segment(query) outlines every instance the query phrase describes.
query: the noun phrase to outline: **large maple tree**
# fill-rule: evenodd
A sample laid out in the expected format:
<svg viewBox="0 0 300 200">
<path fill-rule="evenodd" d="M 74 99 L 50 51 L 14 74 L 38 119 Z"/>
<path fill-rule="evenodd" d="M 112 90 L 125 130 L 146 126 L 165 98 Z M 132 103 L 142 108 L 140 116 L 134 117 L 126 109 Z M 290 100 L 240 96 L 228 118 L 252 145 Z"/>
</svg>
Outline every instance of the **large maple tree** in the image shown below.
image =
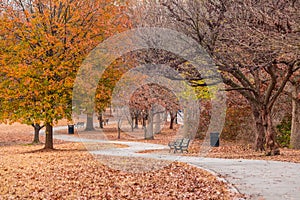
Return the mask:
<svg viewBox="0 0 300 200">
<path fill-rule="evenodd" d="M 122 15 L 124 7 L 114 1 L 102 0 L 53 0 L 23 1 L 13 0 L 2 4 L 1 11 L 1 34 L 0 38 L 1 46 L 1 83 L 0 81 L 1 117 L 2 121 L 9 120 L 9 122 L 13 122 L 17 121 L 23 123 L 37 125 L 46 125 L 46 137 L 45 148 L 53 149 L 53 127 L 54 123 L 61 119 L 66 118 L 71 120 L 71 99 L 73 83 L 78 69 L 81 63 L 89 51 L 100 42 L 117 31 L 121 31 L 125 29 L 124 22 Z"/>
</svg>

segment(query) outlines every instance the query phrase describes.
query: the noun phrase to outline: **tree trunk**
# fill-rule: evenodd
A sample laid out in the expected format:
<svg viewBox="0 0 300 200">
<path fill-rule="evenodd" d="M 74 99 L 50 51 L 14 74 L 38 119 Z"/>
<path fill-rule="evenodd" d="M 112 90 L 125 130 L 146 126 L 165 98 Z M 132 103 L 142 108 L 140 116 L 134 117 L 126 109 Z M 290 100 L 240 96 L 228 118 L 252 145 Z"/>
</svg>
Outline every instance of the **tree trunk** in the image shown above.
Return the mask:
<svg viewBox="0 0 300 200">
<path fill-rule="evenodd" d="M 135 124 L 134 128 L 138 129 L 138 115 L 135 115 Z"/>
<path fill-rule="evenodd" d="M 266 155 L 279 155 L 280 153 L 280 151 L 276 142 L 276 131 L 274 129 L 272 120 L 271 116 L 271 112 L 268 112 L 266 115 L 266 117 L 267 123 L 265 127 L 266 137 L 266 144 L 267 150 Z"/>
<path fill-rule="evenodd" d="M 173 129 L 174 127 L 174 122 L 176 122 L 177 115 L 177 111 L 175 112 L 171 111 L 170 114 L 170 129 Z"/>
<path fill-rule="evenodd" d="M 119 119 L 117 124 L 118 128 L 118 139 L 120 139 L 121 129 L 120 125 L 121 127 L 121 120 Z"/>
<path fill-rule="evenodd" d="M 300 85 L 296 86 L 294 86 L 292 93 L 292 120 L 290 144 L 292 148 L 296 149 L 300 149 L 300 100 L 299 96 L 300 92 Z"/>
<path fill-rule="evenodd" d="M 170 118 L 170 127 L 168 128 L 173 129 L 174 128 L 174 124 L 175 118 L 171 113 Z"/>
<path fill-rule="evenodd" d="M 36 143 L 34 144 L 40 143 L 39 138 L 39 133 L 40 129 L 41 129 L 39 124 L 32 124 L 32 125 L 34 128 L 34 138 L 32 143 Z"/>
<path fill-rule="evenodd" d="M 153 132 L 153 114 L 152 107 L 149 112 L 148 119 L 148 127 L 144 130 L 146 130 L 145 139 L 154 139 Z"/>
<path fill-rule="evenodd" d="M 134 125 L 135 127 L 134 123 L 136 123 L 134 121 L 135 119 L 133 115 L 131 118 L 131 123 L 130 124 L 131 128 L 131 132 L 135 131 L 134 130 Z"/>
<path fill-rule="evenodd" d="M 46 138 L 45 141 L 45 145 L 44 149 L 53 149 L 53 127 L 50 123 L 46 123 L 46 130 L 45 134 Z"/>
<path fill-rule="evenodd" d="M 161 133 L 161 117 L 160 113 L 156 113 L 156 115 L 155 113 L 153 117 L 154 125 L 154 134 L 158 134 Z"/>
<path fill-rule="evenodd" d="M 102 113 L 99 113 L 99 117 L 98 118 L 99 122 L 99 126 L 102 130 L 103 128 L 103 117 Z"/>
<path fill-rule="evenodd" d="M 269 110 L 264 106 L 259 107 L 257 106 L 252 105 L 253 116 L 254 116 L 256 127 L 256 131 L 255 150 L 258 151 L 263 151 L 267 150 L 266 154 L 269 155 L 279 155 L 280 153 L 278 146 L 276 142 L 276 133 L 273 126 L 271 115 L 271 111 Z M 267 148 L 266 150 L 265 145 L 265 143 Z"/>
<path fill-rule="evenodd" d="M 93 113 L 87 113 L 87 122 L 85 131 L 91 131 L 95 130 L 93 126 Z"/>
<path fill-rule="evenodd" d="M 193 127 L 194 125 L 192 119 L 193 112 L 194 112 L 190 106 L 186 106 L 183 115 L 184 117 L 183 118 L 184 124 L 183 129 L 183 133 L 182 137 L 188 138 L 186 137 L 191 137 L 191 134 L 194 132 L 190 130 L 193 130 L 192 126 Z"/>
<path fill-rule="evenodd" d="M 256 128 L 255 145 L 255 150 L 258 151 L 263 151 L 265 150 L 264 145 L 265 141 L 264 140 L 265 136 L 262 112 L 262 110 L 252 105 L 252 110 L 255 122 Z"/>
<path fill-rule="evenodd" d="M 34 138 L 32 143 L 36 144 L 39 143 L 40 143 L 39 136 L 40 130 L 45 126 L 41 126 L 38 124 L 32 124 L 32 125 L 34 128 Z"/>
<path fill-rule="evenodd" d="M 40 142 L 39 137 L 39 133 L 40 129 L 34 126 L 34 138 L 32 143 L 35 144 L 41 143 Z"/>
<path fill-rule="evenodd" d="M 142 121 L 142 127 L 145 128 L 146 126 L 146 119 L 147 121 L 146 117 L 143 116 Z"/>
</svg>

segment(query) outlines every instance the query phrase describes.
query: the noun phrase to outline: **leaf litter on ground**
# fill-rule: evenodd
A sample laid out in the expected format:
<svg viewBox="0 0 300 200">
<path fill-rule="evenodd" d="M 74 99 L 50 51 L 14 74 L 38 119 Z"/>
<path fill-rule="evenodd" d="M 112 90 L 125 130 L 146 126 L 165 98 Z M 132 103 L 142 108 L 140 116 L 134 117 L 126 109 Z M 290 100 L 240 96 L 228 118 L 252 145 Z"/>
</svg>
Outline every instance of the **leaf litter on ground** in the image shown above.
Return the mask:
<svg viewBox="0 0 300 200">
<path fill-rule="evenodd" d="M 133 173 L 127 171 L 111 168 L 104 162 L 100 162 L 87 152 L 83 144 L 59 141 L 55 140 L 55 146 L 56 150 L 43 150 L 43 144 L 33 145 L 28 145 L 33 136 L 24 129 L 8 132 L 1 128 L 0 133 L 1 146 L 0 157 L 0 199 L 232 199 L 245 196 L 230 191 L 226 183 L 219 180 L 207 171 L 186 164 L 175 162 L 166 164 L 163 168 L 151 169 L 147 172 Z M 155 162 L 155 160 L 146 160 L 143 162 Z"/>
</svg>

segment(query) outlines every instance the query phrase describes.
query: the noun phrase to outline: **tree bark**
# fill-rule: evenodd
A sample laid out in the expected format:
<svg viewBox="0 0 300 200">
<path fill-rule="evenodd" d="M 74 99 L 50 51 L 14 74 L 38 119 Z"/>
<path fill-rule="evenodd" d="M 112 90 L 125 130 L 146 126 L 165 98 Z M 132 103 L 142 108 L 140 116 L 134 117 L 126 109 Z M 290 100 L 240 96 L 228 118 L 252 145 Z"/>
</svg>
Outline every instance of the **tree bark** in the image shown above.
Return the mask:
<svg viewBox="0 0 300 200">
<path fill-rule="evenodd" d="M 40 126 L 40 125 L 36 123 L 37 124 L 32 124 L 32 125 L 34 128 L 34 138 L 32 143 L 36 144 L 39 143 L 40 143 L 39 136 L 40 130 L 45 126 Z"/>
<path fill-rule="evenodd" d="M 91 131 L 95 130 L 93 124 L 93 113 L 87 113 L 87 122 L 85 131 Z"/>
<path fill-rule="evenodd" d="M 142 127 L 145 128 L 146 127 L 146 123 L 147 119 L 146 116 L 143 116 L 142 119 Z"/>
<path fill-rule="evenodd" d="M 148 127 L 144 130 L 146 130 L 145 139 L 154 139 L 153 128 L 153 114 L 152 107 L 149 112 L 148 119 Z"/>
<path fill-rule="evenodd" d="M 46 130 L 45 134 L 46 138 L 45 141 L 45 145 L 44 149 L 53 149 L 53 127 L 50 123 L 46 123 Z"/>
<path fill-rule="evenodd" d="M 154 125 L 154 134 L 158 134 L 161 133 L 161 117 L 160 113 L 155 113 L 153 117 Z"/>
<path fill-rule="evenodd" d="M 300 100 L 299 96 L 300 92 L 300 83 L 299 85 L 295 85 L 293 88 L 292 95 L 292 120 L 290 144 L 292 148 L 296 149 L 300 149 Z"/>
<path fill-rule="evenodd" d="M 118 128 L 117 126 L 118 130 L 118 139 L 120 139 L 121 129 L 121 120 L 119 119 L 117 124 Z"/>
<path fill-rule="evenodd" d="M 170 112 L 170 127 L 168 128 L 173 129 L 174 127 L 174 123 L 176 116 L 176 114 L 175 116 L 173 112 Z"/>
<path fill-rule="evenodd" d="M 280 153 L 279 147 L 278 146 L 276 142 L 276 131 L 274 129 L 271 115 L 271 111 L 269 111 L 266 115 L 267 124 L 265 132 L 266 132 L 266 144 L 267 150 L 266 155 L 279 155 Z"/>
<path fill-rule="evenodd" d="M 263 151 L 267 150 L 266 155 L 279 155 L 280 153 L 278 146 L 276 142 L 276 132 L 274 129 L 271 115 L 271 111 L 266 108 L 266 106 L 258 106 L 252 105 L 252 109 L 253 115 L 255 120 L 256 130 L 255 150 L 258 151 Z"/>
<path fill-rule="evenodd" d="M 135 117 L 133 115 L 131 118 L 131 123 L 130 124 L 131 128 L 131 132 L 135 131 L 134 130 L 134 128 L 135 124 L 134 126 L 135 121 L 134 123 Z"/>
<path fill-rule="evenodd" d="M 138 115 L 135 115 L 135 124 L 134 128 L 138 129 Z"/>
<path fill-rule="evenodd" d="M 252 106 L 252 110 L 255 122 L 256 129 L 255 144 L 255 150 L 258 151 L 263 151 L 265 150 L 264 145 L 265 142 L 264 141 L 265 136 L 264 129 L 263 119 L 262 114 L 260 109 L 253 105 Z"/>
<path fill-rule="evenodd" d="M 102 113 L 99 113 L 99 117 L 98 118 L 99 122 L 99 126 L 102 130 L 103 128 L 103 117 Z"/>
</svg>

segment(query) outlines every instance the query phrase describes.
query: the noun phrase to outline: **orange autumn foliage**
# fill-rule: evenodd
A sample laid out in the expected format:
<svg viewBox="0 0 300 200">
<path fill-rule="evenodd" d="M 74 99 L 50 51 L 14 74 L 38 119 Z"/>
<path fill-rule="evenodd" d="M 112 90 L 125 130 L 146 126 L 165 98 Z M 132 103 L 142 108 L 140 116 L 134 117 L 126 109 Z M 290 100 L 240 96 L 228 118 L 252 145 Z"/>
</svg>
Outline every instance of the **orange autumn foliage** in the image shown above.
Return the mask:
<svg viewBox="0 0 300 200">
<path fill-rule="evenodd" d="M 100 42 L 112 35 L 118 32 L 125 30 L 129 25 L 128 19 L 124 13 L 125 7 L 120 4 L 116 5 L 114 1 L 102 0 L 95 0 L 91 1 L 81 0 L 41 0 L 39 1 L 13 1 L 7 4 L 2 5 L 0 36 L 1 52 L 0 63 L 1 67 L 0 94 L 1 108 L 0 120 L 6 122 L 19 122 L 29 124 L 35 123 L 46 124 L 51 127 L 58 120 L 65 118 L 71 119 L 71 100 L 73 84 L 77 71 L 86 55 Z"/>
</svg>

